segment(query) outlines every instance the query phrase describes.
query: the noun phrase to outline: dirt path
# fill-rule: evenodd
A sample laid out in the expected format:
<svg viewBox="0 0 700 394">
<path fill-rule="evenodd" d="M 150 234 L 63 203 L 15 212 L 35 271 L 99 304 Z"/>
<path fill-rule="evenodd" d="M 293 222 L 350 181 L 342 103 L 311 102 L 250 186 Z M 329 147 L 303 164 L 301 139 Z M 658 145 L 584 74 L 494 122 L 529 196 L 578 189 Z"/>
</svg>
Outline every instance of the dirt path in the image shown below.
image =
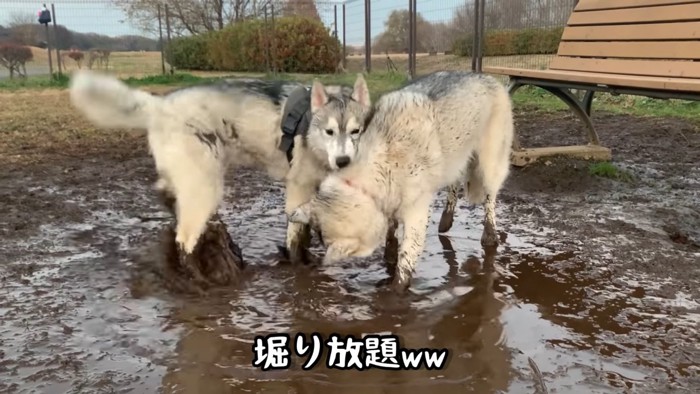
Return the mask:
<svg viewBox="0 0 700 394">
<path fill-rule="evenodd" d="M 80 140 L 68 138 L 42 143 L 20 136 L 3 144 L 0 176 L 0 392 L 83 393 L 119 392 L 216 393 L 252 392 L 317 393 L 330 389 L 337 393 L 470 392 L 651 393 L 700 391 L 700 303 L 700 132 L 692 125 L 678 120 L 644 119 L 600 114 L 596 118 L 604 143 L 613 149 L 616 166 L 629 176 L 620 181 L 590 175 L 587 163 L 561 160 L 514 170 L 501 197 L 498 220 L 506 242 L 494 256 L 479 247 L 481 208 L 461 204 L 453 229 L 444 237 L 435 234 L 441 206 L 436 203 L 425 252 L 417 269 L 411 295 L 401 301 L 374 285 L 386 275 L 378 256 L 351 264 L 310 269 L 277 265 L 276 246 L 284 241 L 282 186 L 250 171 L 231 176 L 223 217 L 249 264 L 244 287 L 220 291 L 203 300 L 164 291 L 158 272 L 157 233 L 169 219 L 149 187 L 155 179 L 143 136 L 96 133 Z M 275 332 L 356 335 L 388 331 L 398 334 L 404 347 L 448 348 L 452 355 L 446 369 L 439 371 L 343 371 L 319 365 L 311 371 L 302 371 L 298 361 L 291 369 L 264 372 L 251 366 L 253 337 Z M 516 118 L 526 146 L 552 141 L 581 144 L 583 133 L 567 114 L 542 115 L 525 111 Z M 496 264 L 496 274 L 482 268 L 490 263 Z"/>
</svg>

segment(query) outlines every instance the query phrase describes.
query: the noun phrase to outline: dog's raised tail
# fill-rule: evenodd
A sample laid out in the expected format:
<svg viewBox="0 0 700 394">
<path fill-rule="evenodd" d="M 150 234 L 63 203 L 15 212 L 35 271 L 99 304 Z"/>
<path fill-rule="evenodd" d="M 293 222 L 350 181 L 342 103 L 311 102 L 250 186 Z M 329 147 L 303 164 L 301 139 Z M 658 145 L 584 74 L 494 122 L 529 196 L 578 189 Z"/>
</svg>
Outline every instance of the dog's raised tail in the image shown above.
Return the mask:
<svg viewBox="0 0 700 394">
<path fill-rule="evenodd" d="M 92 122 L 102 128 L 129 128 L 148 129 L 151 114 L 162 99 L 147 92 L 130 88 L 126 84 L 114 77 L 90 71 L 83 70 L 75 72 L 71 77 L 70 86 L 70 97 L 72 104 Z"/>
</svg>

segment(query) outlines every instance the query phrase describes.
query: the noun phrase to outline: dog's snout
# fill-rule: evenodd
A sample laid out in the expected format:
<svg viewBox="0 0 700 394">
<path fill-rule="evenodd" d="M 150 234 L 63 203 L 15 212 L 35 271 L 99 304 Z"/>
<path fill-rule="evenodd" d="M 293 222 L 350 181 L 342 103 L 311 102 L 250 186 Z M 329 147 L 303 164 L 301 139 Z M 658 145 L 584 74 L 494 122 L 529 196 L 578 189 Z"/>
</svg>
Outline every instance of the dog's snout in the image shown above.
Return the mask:
<svg viewBox="0 0 700 394">
<path fill-rule="evenodd" d="M 337 158 L 336 159 L 336 164 L 339 168 L 343 168 L 350 164 L 351 160 L 349 156 L 341 156 Z"/>
</svg>

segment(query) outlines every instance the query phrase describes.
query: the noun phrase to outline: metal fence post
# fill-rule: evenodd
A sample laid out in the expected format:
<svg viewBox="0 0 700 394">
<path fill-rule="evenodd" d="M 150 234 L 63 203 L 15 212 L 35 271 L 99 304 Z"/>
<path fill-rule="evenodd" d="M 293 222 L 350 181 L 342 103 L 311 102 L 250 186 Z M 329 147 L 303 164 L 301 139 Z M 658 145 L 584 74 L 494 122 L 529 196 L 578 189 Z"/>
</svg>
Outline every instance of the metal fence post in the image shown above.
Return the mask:
<svg viewBox="0 0 700 394">
<path fill-rule="evenodd" d="M 484 51 L 484 44 L 486 32 L 485 31 L 485 22 L 486 4 L 486 0 L 481 0 L 481 4 L 480 7 L 481 11 L 479 15 L 479 32 L 480 30 L 479 38 L 479 45 L 478 60 L 477 65 L 478 63 L 477 71 L 481 74 L 482 70 Z"/>
<path fill-rule="evenodd" d="M 169 9 L 167 3 L 164 5 L 165 9 L 166 33 L 168 47 L 169 46 L 171 45 L 171 33 L 170 18 Z M 170 75 L 174 74 L 173 64 L 170 64 Z"/>
<path fill-rule="evenodd" d="M 480 0 L 474 0 L 474 9 L 473 32 L 472 49 L 471 53 L 472 61 L 472 72 L 477 72 L 478 66 L 478 60 L 477 62 L 478 54 L 478 47 L 480 39 L 479 23 L 480 17 L 479 18 L 480 10 Z"/>
<path fill-rule="evenodd" d="M 162 75 L 166 74 L 165 63 L 165 50 L 163 41 L 162 22 L 161 4 L 158 4 L 157 7 L 158 26 L 159 30 L 159 41 L 161 56 L 161 61 Z"/>
<path fill-rule="evenodd" d="M 371 8 L 370 4 L 371 0 L 364 0 L 365 10 L 365 64 L 366 72 L 369 73 L 371 72 Z"/>
<path fill-rule="evenodd" d="M 412 25 L 413 27 L 411 32 L 412 36 L 413 48 L 411 56 L 412 56 L 412 63 L 411 78 L 415 78 L 417 65 L 417 60 L 416 56 L 417 52 L 417 12 L 418 14 L 417 7 L 417 0 L 413 0 L 413 6 Z"/>
<path fill-rule="evenodd" d="M 334 12 L 334 36 L 337 40 L 338 38 L 338 26 L 337 28 L 338 20 L 337 4 L 333 6 Z"/>
<path fill-rule="evenodd" d="M 276 64 L 276 40 L 275 17 L 275 8 L 273 3 L 270 4 L 271 12 L 271 37 L 269 47 L 270 45 L 270 54 L 272 74 L 276 75 L 277 71 Z"/>
<path fill-rule="evenodd" d="M 52 15 L 55 40 L 56 56 L 56 58 L 58 66 L 58 71 L 59 75 L 62 75 L 63 70 L 62 69 L 62 64 L 60 54 L 60 43 L 58 38 L 59 36 L 57 33 L 57 28 L 55 8 L 54 3 L 51 3 L 51 9 Z"/>
<path fill-rule="evenodd" d="M 413 16 L 415 12 L 413 7 L 414 3 L 413 0 L 408 0 L 408 4 L 409 8 L 408 13 L 409 18 L 408 41 L 408 70 L 410 78 L 413 79 L 413 56 L 414 50 L 413 29 L 415 28 L 413 22 Z"/>
<path fill-rule="evenodd" d="M 347 68 L 347 64 L 346 43 L 346 5 L 344 2 L 342 5 L 342 10 L 343 32 L 342 44 L 343 52 L 343 69 L 346 70 Z"/>
</svg>

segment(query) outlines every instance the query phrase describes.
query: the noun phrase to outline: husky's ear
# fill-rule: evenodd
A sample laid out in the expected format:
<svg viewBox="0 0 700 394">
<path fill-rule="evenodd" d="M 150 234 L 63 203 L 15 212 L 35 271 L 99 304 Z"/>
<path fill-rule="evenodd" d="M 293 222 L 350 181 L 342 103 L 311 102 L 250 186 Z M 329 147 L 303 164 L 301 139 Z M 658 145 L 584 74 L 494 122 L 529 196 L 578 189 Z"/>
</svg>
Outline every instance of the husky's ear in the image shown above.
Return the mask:
<svg viewBox="0 0 700 394">
<path fill-rule="evenodd" d="M 317 79 L 315 79 L 312 86 L 311 91 L 311 111 L 315 112 L 324 106 L 328 101 L 328 97 L 326 93 L 325 88 L 321 82 Z"/>
<path fill-rule="evenodd" d="M 358 74 L 354 85 L 353 92 L 351 98 L 359 103 L 363 106 L 368 108 L 371 104 L 370 94 L 368 88 L 367 84 L 362 74 Z"/>
<path fill-rule="evenodd" d="M 310 203 L 305 203 L 296 208 L 288 217 L 288 220 L 293 223 L 307 224 L 307 225 L 311 223 L 311 207 Z"/>
</svg>

